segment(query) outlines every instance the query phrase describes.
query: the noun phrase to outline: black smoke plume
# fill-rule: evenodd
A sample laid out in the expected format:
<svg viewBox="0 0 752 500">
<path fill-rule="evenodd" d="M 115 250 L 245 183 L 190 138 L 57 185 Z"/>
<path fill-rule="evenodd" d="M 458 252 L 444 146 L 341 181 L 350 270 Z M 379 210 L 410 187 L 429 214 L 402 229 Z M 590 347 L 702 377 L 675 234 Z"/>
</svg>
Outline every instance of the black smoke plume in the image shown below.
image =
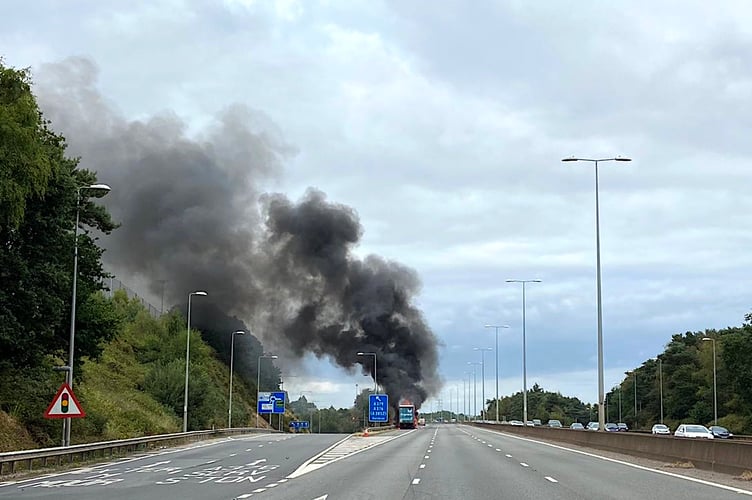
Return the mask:
<svg viewBox="0 0 752 500">
<path fill-rule="evenodd" d="M 37 76 L 39 101 L 52 126 L 67 138 L 71 154 L 82 156 L 81 167 L 97 171 L 99 181 L 109 183 L 113 189 L 103 201 L 121 227 L 103 240 L 106 262 L 125 280 L 140 280 L 156 296 L 184 308 L 190 291 L 207 290 L 209 297 L 193 297 L 192 323 L 227 357 L 231 330 L 246 326 L 271 349 L 287 357 L 300 358 L 310 352 L 350 370 L 359 364 L 364 374 L 373 374 L 373 356 L 355 356 L 358 351 L 377 353 L 378 382 L 394 400 L 405 397 L 419 404 L 441 386 L 437 373 L 437 340 L 412 302 L 420 287 L 415 271 L 376 256 L 358 259 L 351 253 L 363 230 L 354 209 L 328 201 L 323 193 L 312 189 L 296 204 L 281 194 L 264 194 L 264 185 L 282 174 L 282 163 L 295 152 L 265 115 L 241 105 L 229 106 L 199 133 L 189 134 L 187 124 L 170 112 L 135 121 L 124 119 L 96 89 L 97 67 L 87 59 L 71 58 L 61 63 L 42 67 Z M 239 361 L 249 371 L 256 368 L 246 360 Z"/>
</svg>

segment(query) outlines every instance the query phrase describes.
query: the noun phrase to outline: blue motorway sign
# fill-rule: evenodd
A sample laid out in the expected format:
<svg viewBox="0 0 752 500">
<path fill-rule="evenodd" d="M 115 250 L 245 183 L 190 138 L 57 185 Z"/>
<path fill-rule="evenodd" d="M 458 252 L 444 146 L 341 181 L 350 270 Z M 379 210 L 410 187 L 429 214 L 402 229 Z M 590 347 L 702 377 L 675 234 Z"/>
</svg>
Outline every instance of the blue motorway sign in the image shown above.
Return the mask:
<svg viewBox="0 0 752 500">
<path fill-rule="evenodd" d="M 285 392 L 259 392 L 257 400 L 258 402 L 257 413 L 261 414 L 264 413 L 283 414 L 285 410 Z"/>
<path fill-rule="evenodd" d="M 369 397 L 369 422 L 388 422 L 388 395 L 382 394 L 371 394 Z"/>
<path fill-rule="evenodd" d="M 291 421 L 289 425 L 292 428 L 296 430 L 303 429 L 308 429 L 309 427 L 309 421 Z"/>
</svg>

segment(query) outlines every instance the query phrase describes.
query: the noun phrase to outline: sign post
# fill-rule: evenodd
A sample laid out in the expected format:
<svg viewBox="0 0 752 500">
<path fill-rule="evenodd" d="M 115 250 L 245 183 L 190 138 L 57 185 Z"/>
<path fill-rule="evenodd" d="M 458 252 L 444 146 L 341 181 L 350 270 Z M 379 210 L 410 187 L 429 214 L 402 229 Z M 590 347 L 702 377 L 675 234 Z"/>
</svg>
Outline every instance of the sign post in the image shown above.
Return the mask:
<svg viewBox="0 0 752 500">
<path fill-rule="evenodd" d="M 262 413 L 273 414 L 284 414 L 285 410 L 285 392 L 260 392 L 258 398 L 258 404 L 257 413 L 262 414 Z"/>
<path fill-rule="evenodd" d="M 371 394 L 369 397 L 369 422 L 388 422 L 388 395 L 382 394 Z"/>
<path fill-rule="evenodd" d="M 63 383 L 57 392 L 51 403 L 48 407 L 44 414 L 44 418 L 80 418 L 85 417 L 85 413 L 68 383 Z"/>
</svg>

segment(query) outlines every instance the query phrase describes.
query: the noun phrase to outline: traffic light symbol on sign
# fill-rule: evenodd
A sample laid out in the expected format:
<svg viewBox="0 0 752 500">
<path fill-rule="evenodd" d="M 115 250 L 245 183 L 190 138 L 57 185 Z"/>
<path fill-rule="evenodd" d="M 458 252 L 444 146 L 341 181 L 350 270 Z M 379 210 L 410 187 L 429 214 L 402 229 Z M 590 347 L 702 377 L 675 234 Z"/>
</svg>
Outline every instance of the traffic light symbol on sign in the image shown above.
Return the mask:
<svg viewBox="0 0 752 500">
<path fill-rule="evenodd" d="M 64 413 L 68 413 L 69 409 L 69 394 L 64 392 L 61 396 L 61 412 Z"/>
</svg>

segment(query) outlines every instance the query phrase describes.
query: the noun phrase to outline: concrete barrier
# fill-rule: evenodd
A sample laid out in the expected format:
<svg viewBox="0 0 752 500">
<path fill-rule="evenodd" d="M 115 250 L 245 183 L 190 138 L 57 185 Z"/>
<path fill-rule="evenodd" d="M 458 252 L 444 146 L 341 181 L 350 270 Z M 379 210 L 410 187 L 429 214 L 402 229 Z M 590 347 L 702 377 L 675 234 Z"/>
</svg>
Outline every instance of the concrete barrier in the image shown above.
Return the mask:
<svg viewBox="0 0 752 500">
<path fill-rule="evenodd" d="M 542 427 L 527 427 L 479 423 L 474 423 L 476 427 L 543 440 L 574 444 L 586 447 L 663 461 L 671 464 L 691 462 L 697 468 L 730 474 L 740 474 L 746 471 L 752 471 L 752 443 L 747 441 L 695 439 L 628 432 L 600 432 Z"/>
</svg>

